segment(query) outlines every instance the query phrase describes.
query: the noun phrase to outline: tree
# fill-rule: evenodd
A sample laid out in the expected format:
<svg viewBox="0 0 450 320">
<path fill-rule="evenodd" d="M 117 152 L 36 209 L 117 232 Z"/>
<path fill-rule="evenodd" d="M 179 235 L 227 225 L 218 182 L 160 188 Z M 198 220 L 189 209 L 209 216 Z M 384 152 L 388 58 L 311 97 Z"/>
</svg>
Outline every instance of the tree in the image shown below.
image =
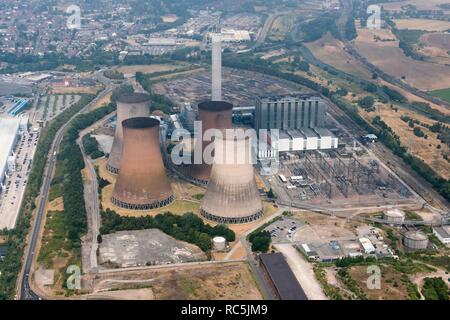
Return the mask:
<svg viewBox="0 0 450 320">
<path fill-rule="evenodd" d="M 257 252 L 267 252 L 270 246 L 271 241 L 270 234 L 267 238 L 267 236 L 258 236 L 253 239 L 252 246 L 252 251 Z"/>
<path fill-rule="evenodd" d="M 375 101 L 373 97 L 371 96 L 366 96 L 358 101 L 358 105 L 365 109 L 369 109 L 373 107 Z"/>
<path fill-rule="evenodd" d="M 270 199 L 275 199 L 276 197 L 276 195 L 274 193 L 272 188 L 270 188 L 270 189 L 267 193 L 267 197 Z"/>
<path fill-rule="evenodd" d="M 449 300 L 449 289 L 447 285 L 442 279 L 443 278 L 425 278 L 424 284 L 423 286 L 422 293 L 424 296 L 426 300 L 445 300 L 445 301 Z"/>
</svg>

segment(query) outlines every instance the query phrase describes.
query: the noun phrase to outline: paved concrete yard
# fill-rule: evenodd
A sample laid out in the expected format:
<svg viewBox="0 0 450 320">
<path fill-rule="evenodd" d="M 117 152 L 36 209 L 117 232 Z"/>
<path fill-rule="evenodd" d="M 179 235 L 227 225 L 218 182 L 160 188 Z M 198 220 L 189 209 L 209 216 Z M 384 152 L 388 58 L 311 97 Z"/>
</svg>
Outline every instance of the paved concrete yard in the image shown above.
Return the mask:
<svg viewBox="0 0 450 320">
<path fill-rule="evenodd" d="M 100 248 L 99 262 L 102 264 L 124 267 L 167 264 L 188 262 L 206 260 L 205 254 L 197 247 L 188 243 L 176 240 L 157 229 L 146 229 L 148 230 L 126 231 L 120 231 L 115 233 L 102 236 L 102 241 Z"/>
</svg>

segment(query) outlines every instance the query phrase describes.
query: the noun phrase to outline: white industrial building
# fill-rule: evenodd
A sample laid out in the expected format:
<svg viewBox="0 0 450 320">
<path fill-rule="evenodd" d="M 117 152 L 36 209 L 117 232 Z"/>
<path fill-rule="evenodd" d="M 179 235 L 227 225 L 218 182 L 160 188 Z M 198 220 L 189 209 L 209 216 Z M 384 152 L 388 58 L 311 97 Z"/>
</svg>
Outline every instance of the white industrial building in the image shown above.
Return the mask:
<svg viewBox="0 0 450 320">
<path fill-rule="evenodd" d="M 338 146 L 338 138 L 331 133 L 328 129 L 322 128 L 317 128 L 311 129 L 307 128 L 305 129 L 293 129 L 283 130 L 279 131 L 278 150 L 280 152 L 305 151 L 306 150 L 323 150 L 336 149 Z"/>
<path fill-rule="evenodd" d="M 364 250 L 365 253 L 368 254 L 374 254 L 376 253 L 376 249 L 375 248 L 370 240 L 371 239 L 365 238 L 359 238 L 359 241 Z"/>
<path fill-rule="evenodd" d="M 434 227 L 433 230 L 434 235 L 444 244 L 449 245 L 450 243 L 450 225 L 443 225 L 445 226 L 438 227 Z"/>
<path fill-rule="evenodd" d="M 10 157 L 14 154 L 14 150 L 18 140 L 19 135 L 19 131 L 21 120 L 20 118 L 6 117 L 0 117 L 0 184 L 3 190 L 3 185 L 5 178 L 8 173 L 8 168 L 11 161 Z"/>
</svg>

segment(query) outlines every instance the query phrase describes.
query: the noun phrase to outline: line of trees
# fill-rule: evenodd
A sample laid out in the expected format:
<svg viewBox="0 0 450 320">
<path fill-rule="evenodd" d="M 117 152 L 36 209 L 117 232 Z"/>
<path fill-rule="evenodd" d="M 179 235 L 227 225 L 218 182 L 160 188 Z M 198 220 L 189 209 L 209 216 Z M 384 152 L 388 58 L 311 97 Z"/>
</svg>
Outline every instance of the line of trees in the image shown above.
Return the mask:
<svg viewBox="0 0 450 320">
<path fill-rule="evenodd" d="M 80 149 L 76 141 L 79 136 L 79 132 L 93 124 L 108 114 L 114 111 L 116 105 L 112 104 L 107 105 L 89 113 L 78 115 L 69 126 L 62 141 L 57 158 L 62 168 L 62 175 L 64 178 L 62 184 L 62 194 L 64 205 L 64 210 L 58 214 L 62 217 L 63 223 L 59 226 L 63 229 L 57 234 L 64 237 L 63 241 L 59 242 L 64 248 L 57 248 L 73 252 L 71 263 L 80 263 L 81 255 L 81 236 L 87 232 L 87 216 L 84 197 L 84 186 L 81 171 L 85 166 L 84 160 Z M 43 244 L 43 250 L 38 257 L 41 258 L 41 253 L 45 251 L 45 244 Z"/>
<path fill-rule="evenodd" d="M 86 153 L 93 159 L 97 159 L 104 156 L 104 152 L 102 152 L 99 148 L 99 144 L 97 140 L 90 134 L 86 134 L 82 139 L 83 146 Z"/>
<path fill-rule="evenodd" d="M 235 233 L 225 225 L 217 225 L 213 227 L 204 223 L 202 219 L 193 213 L 187 213 L 183 215 L 175 215 L 169 212 L 163 214 L 159 214 L 154 217 L 150 216 L 138 217 L 126 217 L 118 215 L 117 212 L 107 209 L 101 213 L 102 219 L 102 225 L 100 231 L 101 234 L 107 234 L 125 230 L 139 230 L 156 228 L 173 237 L 178 240 L 185 241 L 196 245 L 205 252 L 211 251 L 211 241 L 214 236 L 223 236 L 227 241 L 231 242 L 235 240 Z"/>
<path fill-rule="evenodd" d="M 35 200 L 38 196 L 43 180 L 44 172 L 49 152 L 52 144 L 57 132 L 70 118 L 77 113 L 94 98 L 94 95 L 83 95 L 79 101 L 70 108 L 66 110 L 49 123 L 47 127 L 43 129 L 41 135 L 33 162 L 18 219 L 16 228 L 6 232 L 8 239 L 6 244 L 8 252 L 4 260 L 0 265 L 0 270 L 1 274 L 0 281 L 0 299 L 10 299 L 14 296 L 16 281 L 22 265 L 22 258 L 26 241 L 26 237 L 29 232 L 31 215 L 35 207 Z"/>
</svg>

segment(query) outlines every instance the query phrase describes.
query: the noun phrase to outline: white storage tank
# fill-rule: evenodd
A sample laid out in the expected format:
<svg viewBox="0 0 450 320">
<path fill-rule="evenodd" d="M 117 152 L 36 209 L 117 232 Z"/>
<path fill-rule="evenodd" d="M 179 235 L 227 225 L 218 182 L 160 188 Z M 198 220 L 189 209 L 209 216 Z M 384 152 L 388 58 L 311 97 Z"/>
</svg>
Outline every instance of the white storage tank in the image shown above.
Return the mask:
<svg viewBox="0 0 450 320">
<path fill-rule="evenodd" d="M 226 239 L 224 237 L 218 236 L 213 238 L 213 249 L 217 251 L 222 251 L 226 249 Z"/>
<path fill-rule="evenodd" d="M 409 249 L 416 250 L 426 249 L 428 246 L 428 238 L 426 234 L 420 231 L 409 231 L 404 234 L 404 238 L 403 240 L 405 247 Z"/>
<path fill-rule="evenodd" d="M 403 223 L 405 218 L 405 214 L 402 210 L 396 209 L 390 209 L 384 214 L 385 220 L 393 224 L 401 224 Z"/>
</svg>

